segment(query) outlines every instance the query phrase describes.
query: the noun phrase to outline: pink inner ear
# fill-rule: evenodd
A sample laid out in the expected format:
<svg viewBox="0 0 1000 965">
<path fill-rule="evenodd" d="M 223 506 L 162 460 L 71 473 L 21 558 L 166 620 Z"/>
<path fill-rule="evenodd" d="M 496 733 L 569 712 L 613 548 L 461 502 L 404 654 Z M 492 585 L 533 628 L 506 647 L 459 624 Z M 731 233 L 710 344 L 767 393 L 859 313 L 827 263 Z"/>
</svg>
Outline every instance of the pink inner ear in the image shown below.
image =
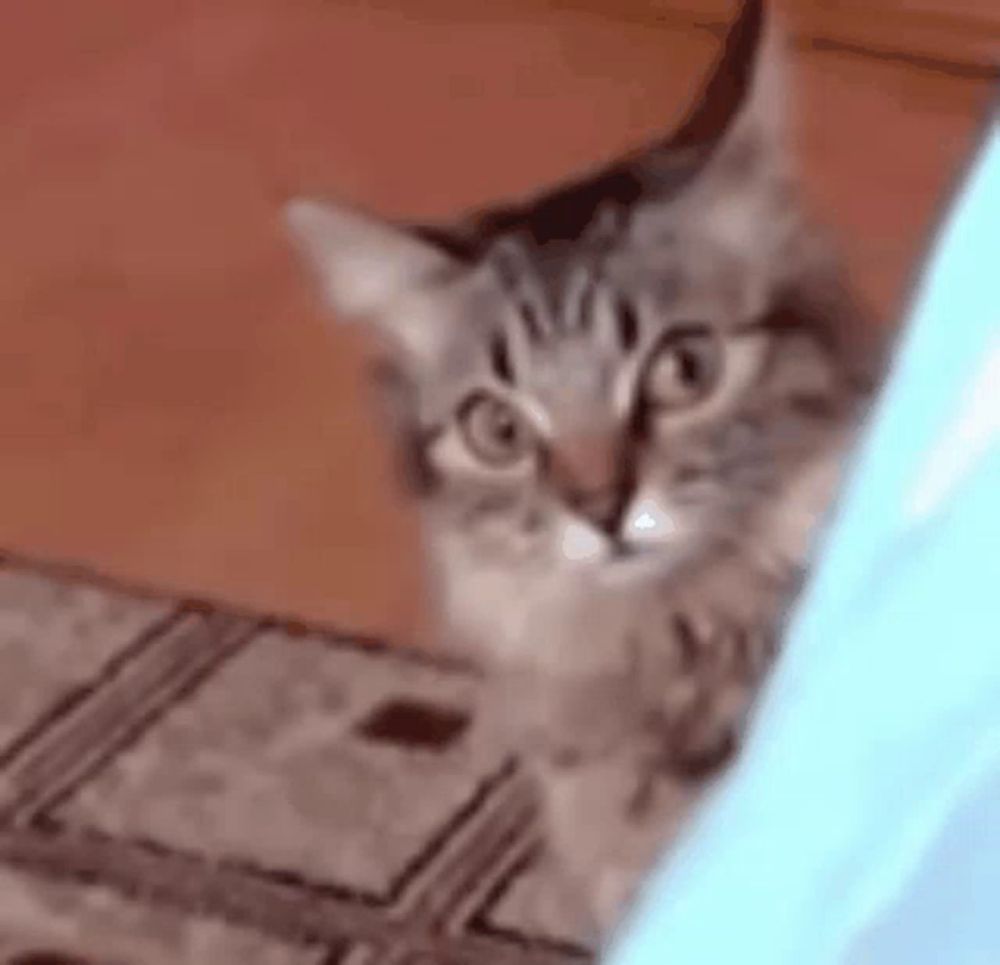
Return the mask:
<svg viewBox="0 0 1000 965">
<path fill-rule="evenodd" d="M 294 243 L 317 274 L 329 306 L 341 316 L 359 316 L 378 313 L 408 290 L 419 286 L 435 275 L 453 268 L 453 261 L 440 249 L 416 236 L 377 217 L 346 206 L 317 200 L 297 199 L 286 204 L 284 213 L 286 225 Z"/>
</svg>

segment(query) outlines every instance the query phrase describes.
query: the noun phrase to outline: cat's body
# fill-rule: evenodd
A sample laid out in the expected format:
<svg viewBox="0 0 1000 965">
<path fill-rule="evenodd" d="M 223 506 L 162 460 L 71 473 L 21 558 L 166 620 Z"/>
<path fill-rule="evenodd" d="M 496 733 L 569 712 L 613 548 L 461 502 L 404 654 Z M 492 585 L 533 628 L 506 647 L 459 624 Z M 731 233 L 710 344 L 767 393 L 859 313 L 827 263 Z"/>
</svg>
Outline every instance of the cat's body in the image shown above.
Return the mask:
<svg viewBox="0 0 1000 965">
<path fill-rule="evenodd" d="M 676 135 L 590 177 L 516 208 L 492 211 L 453 231 L 397 228 L 349 209 L 312 202 L 293 202 L 288 218 L 337 311 L 373 318 L 383 339 L 382 387 L 406 477 L 420 503 L 444 621 L 455 640 L 480 658 L 494 679 L 492 713 L 539 779 L 556 851 L 602 930 L 614 921 L 637 882 L 705 785 L 732 753 L 802 576 L 814 531 L 832 499 L 842 459 L 880 363 L 844 289 L 836 265 L 795 201 L 780 135 L 779 85 L 766 41 L 763 4 L 748 0 L 700 106 Z"/>
</svg>

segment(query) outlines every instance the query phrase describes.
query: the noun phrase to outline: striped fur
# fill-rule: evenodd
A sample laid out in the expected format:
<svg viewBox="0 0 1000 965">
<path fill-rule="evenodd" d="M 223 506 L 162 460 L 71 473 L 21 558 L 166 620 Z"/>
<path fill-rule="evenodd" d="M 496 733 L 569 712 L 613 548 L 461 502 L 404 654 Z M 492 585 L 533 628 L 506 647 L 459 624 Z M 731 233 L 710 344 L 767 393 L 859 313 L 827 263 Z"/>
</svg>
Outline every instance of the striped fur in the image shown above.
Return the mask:
<svg viewBox="0 0 1000 965">
<path fill-rule="evenodd" d="M 781 130 L 779 70 L 763 3 L 747 0 L 699 105 L 680 131 L 608 167 L 528 201 L 479 213 L 457 226 L 401 228 L 341 206 L 299 201 L 288 210 L 294 236 L 316 268 L 336 311 L 368 317 L 380 332 L 387 413 L 423 516 L 443 619 L 454 640 L 479 655 L 495 676 L 495 711 L 502 733 L 535 764 L 547 804 L 554 846 L 601 929 L 613 922 L 642 872 L 709 779 L 730 756 L 803 574 L 814 533 L 834 493 L 840 461 L 880 369 L 880 356 L 843 285 L 837 263 L 798 203 Z"/>
</svg>

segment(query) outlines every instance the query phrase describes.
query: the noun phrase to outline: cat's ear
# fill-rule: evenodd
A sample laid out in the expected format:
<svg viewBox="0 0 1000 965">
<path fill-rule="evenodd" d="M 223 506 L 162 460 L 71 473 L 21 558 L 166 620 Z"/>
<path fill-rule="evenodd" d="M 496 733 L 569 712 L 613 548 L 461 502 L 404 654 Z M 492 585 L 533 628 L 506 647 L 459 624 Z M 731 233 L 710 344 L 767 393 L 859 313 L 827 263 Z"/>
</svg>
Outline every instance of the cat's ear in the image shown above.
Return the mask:
<svg viewBox="0 0 1000 965">
<path fill-rule="evenodd" d="M 690 111 L 675 133 L 659 145 L 652 146 L 649 157 L 642 159 L 648 167 L 655 169 L 658 150 L 670 155 L 691 150 L 704 164 L 717 163 L 724 159 L 745 163 L 750 153 L 783 156 L 786 115 L 784 74 L 783 37 L 770 3 L 765 0 L 743 0 L 738 17 L 729 28 L 720 53 Z"/>
<path fill-rule="evenodd" d="M 349 206 L 320 200 L 294 199 L 284 207 L 284 220 L 292 240 L 318 279 L 327 304 L 339 317 L 377 317 L 402 296 L 428 285 L 455 270 L 457 263 L 444 250 L 415 233 Z"/>
<path fill-rule="evenodd" d="M 685 120 L 670 134 L 645 145 L 601 169 L 515 205 L 487 209 L 474 220 L 474 232 L 479 246 L 509 231 L 525 232 L 540 244 L 552 240 L 575 240 L 590 231 L 614 230 L 624 220 L 641 234 L 661 232 L 667 223 L 675 223 L 678 204 L 725 222 L 727 203 L 732 202 L 728 227 L 742 231 L 763 185 L 773 183 L 773 176 L 786 162 L 784 131 L 785 114 L 781 33 L 765 0 L 743 0 L 739 15 L 727 33 L 723 49 Z"/>
<path fill-rule="evenodd" d="M 658 174 L 662 170 L 667 181 L 679 165 L 687 170 L 682 189 L 669 200 L 689 205 L 705 232 L 719 235 L 719 241 L 745 247 L 778 212 L 774 209 L 788 200 L 780 189 L 788 182 L 790 153 L 787 138 L 787 112 L 783 34 L 767 0 L 744 0 L 739 16 L 729 30 L 721 52 L 692 110 L 673 136 L 639 154 L 634 161 L 655 221 Z"/>
</svg>

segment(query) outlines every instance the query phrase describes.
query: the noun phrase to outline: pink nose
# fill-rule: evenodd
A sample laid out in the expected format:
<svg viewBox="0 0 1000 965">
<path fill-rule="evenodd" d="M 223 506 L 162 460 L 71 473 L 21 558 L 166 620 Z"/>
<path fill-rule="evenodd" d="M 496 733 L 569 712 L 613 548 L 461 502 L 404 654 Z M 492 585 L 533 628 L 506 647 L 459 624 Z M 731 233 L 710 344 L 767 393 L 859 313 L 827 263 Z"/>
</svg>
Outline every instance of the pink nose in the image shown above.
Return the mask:
<svg viewBox="0 0 1000 965">
<path fill-rule="evenodd" d="M 607 490 L 584 492 L 565 492 L 564 497 L 569 506 L 603 532 L 612 537 L 617 536 L 626 502 L 626 490 L 623 486 Z"/>
<path fill-rule="evenodd" d="M 617 528 L 628 492 L 626 463 L 616 438 L 606 434 L 591 434 L 562 439 L 551 451 L 550 475 L 553 485 L 571 508 L 583 515 L 605 532 L 613 533 Z"/>
</svg>

